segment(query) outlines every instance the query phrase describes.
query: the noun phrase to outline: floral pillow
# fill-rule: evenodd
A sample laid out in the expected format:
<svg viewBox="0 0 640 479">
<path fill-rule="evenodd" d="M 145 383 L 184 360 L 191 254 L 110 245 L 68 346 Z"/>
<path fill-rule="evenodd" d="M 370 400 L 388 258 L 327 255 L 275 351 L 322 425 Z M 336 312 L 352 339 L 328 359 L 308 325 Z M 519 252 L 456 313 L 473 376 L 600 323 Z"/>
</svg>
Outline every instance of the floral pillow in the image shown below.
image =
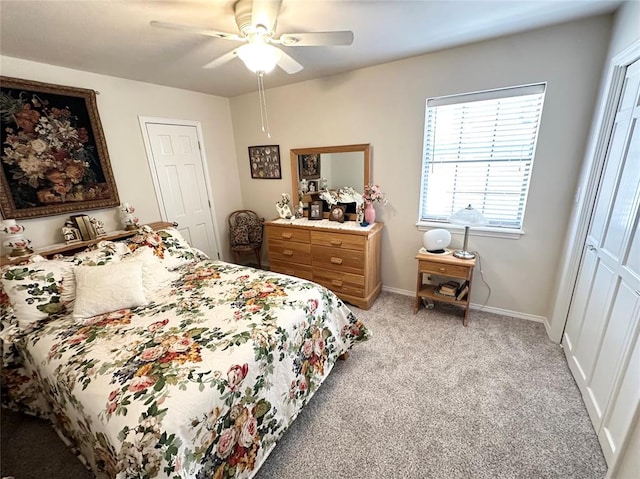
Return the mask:
<svg viewBox="0 0 640 479">
<path fill-rule="evenodd" d="M 248 224 L 248 234 L 250 243 L 259 243 L 262 241 L 263 233 L 263 226 L 262 221 L 256 218 L 251 218 Z"/>
<path fill-rule="evenodd" d="M 95 245 L 82 251 L 77 253 L 72 258 L 63 258 L 64 260 L 71 261 L 76 265 L 80 266 L 97 266 L 120 261 L 121 257 L 129 253 L 129 248 L 123 242 L 105 241 L 101 241 Z"/>
<path fill-rule="evenodd" d="M 149 248 L 140 248 L 132 253 L 124 257 L 122 263 L 128 263 L 134 261 L 142 262 L 143 268 L 142 283 L 145 295 L 149 299 L 153 298 L 154 293 L 170 285 L 172 281 L 179 279 L 180 272 L 170 271 L 163 265 L 163 261 L 158 257 L 154 255 L 153 251 Z"/>
<path fill-rule="evenodd" d="M 30 330 L 39 322 L 64 315 L 67 311 L 67 303 L 61 297 L 63 290 L 63 279 L 73 266 L 71 262 L 51 260 L 14 266 L 3 269 L 0 278 L 2 285 L 17 319 L 18 327 L 22 330 Z"/>
<path fill-rule="evenodd" d="M 250 243 L 249 236 L 249 230 L 248 226 L 244 224 L 239 224 L 241 225 L 232 226 L 230 230 L 231 246 L 236 246 L 247 245 Z"/>
<path fill-rule="evenodd" d="M 0 332 L 13 325 L 17 325 L 17 320 L 14 309 L 11 303 L 8 295 L 7 295 L 0 281 Z"/>
<path fill-rule="evenodd" d="M 134 251 L 142 247 L 148 247 L 153 250 L 155 255 L 161 259 L 164 267 L 171 270 L 195 261 L 196 257 L 191 247 L 177 229 L 173 228 L 169 228 L 162 230 L 156 232 L 147 227 L 142 227 L 140 233 L 126 241 L 130 250 Z"/>
</svg>

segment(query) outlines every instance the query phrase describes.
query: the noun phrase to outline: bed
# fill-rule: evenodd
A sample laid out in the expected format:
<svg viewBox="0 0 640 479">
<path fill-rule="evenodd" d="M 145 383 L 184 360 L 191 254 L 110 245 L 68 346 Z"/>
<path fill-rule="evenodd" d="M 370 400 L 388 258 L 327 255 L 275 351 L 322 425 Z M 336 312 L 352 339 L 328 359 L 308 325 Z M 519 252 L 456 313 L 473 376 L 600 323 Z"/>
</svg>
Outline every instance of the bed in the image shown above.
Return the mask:
<svg viewBox="0 0 640 479">
<path fill-rule="evenodd" d="M 249 478 L 254 476 L 277 442 L 333 368 L 336 360 L 370 333 L 334 293 L 314 283 L 283 275 L 211 260 L 189 246 L 176 229 L 146 230 L 128 240 L 103 242 L 71 257 L 46 260 L 37 257 L 29 263 L 2 268 L 2 405 L 48 419 L 61 437 L 97 477 L 120 478 Z"/>
</svg>

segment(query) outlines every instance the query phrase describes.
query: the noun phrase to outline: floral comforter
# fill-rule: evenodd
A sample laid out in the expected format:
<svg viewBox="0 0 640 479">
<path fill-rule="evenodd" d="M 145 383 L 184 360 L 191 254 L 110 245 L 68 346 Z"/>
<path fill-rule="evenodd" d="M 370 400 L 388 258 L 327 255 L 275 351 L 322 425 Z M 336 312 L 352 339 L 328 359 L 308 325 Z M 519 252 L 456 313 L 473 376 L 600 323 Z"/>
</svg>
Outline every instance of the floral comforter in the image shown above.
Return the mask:
<svg viewBox="0 0 640 479">
<path fill-rule="evenodd" d="M 181 275 L 148 306 L 105 314 L 80 322 L 68 316 L 48 322 L 43 327 L 12 342 L 21 355 L 21 367 L 3 369 L 4 382 L 14 406 L 50 419 L 61 436 L 69 443 L 98 477 L 135 478 L 252 478 L 278 440 L 329 373 L 339 355 L 345 353 L 357 341 L 367 339 L 368 331 L 333 293 L 311 282 L 216 261 L 200 261 L 180 268 Z"/>
</svg>

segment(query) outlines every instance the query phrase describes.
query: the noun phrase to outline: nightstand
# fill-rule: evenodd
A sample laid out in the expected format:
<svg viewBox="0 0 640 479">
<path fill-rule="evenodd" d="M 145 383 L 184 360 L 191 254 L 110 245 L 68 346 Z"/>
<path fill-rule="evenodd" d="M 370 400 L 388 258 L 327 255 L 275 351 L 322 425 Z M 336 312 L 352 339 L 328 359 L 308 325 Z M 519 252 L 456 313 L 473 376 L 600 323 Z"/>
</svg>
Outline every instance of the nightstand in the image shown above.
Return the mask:
<svg viewBox="0 0 640 479">
<path fill-rule="evenodd" d="M 468 320 L 473 271 L 476 263 L 475 258 L 470 260 L 465 260 L 457 258 L 450 254 L 439 255 L 418 253 L 415 258 L 418 260 L 418 267 L 416 293 L 414 309 L 414 315 L 418 312 L 423 298 L 427 298 L 432 300 L 455 305 L 464 309 L 465 313 L 463 322 L 463 326 L 468 326 Z M 459 300 L 453 297 L 444 296 L 437 293 L 437 285 L 433 284 L 423 284 L 423 274 L 433 275 L 467 281 L 469 289 L 465 297 Z"/>
</svg>

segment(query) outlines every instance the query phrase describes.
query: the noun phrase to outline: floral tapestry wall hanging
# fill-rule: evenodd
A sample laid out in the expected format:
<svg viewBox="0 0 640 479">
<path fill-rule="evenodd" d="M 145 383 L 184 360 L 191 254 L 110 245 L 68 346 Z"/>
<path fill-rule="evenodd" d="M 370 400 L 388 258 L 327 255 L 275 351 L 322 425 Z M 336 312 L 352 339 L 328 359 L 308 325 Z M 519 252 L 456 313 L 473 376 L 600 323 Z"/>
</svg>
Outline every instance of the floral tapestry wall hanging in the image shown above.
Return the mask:
<svg viewBox="0 0 640 479">
<path fill-rule="evenodd" d="M 116 206 L 120 204 L 98 113 L 95 92 L 90 90 L 5 77 L 0 77 L 1 156 L 0 179 L 2 183 L 0 193 L 0 206 L 4 218 L 32 218 Z"/>
</svg>

